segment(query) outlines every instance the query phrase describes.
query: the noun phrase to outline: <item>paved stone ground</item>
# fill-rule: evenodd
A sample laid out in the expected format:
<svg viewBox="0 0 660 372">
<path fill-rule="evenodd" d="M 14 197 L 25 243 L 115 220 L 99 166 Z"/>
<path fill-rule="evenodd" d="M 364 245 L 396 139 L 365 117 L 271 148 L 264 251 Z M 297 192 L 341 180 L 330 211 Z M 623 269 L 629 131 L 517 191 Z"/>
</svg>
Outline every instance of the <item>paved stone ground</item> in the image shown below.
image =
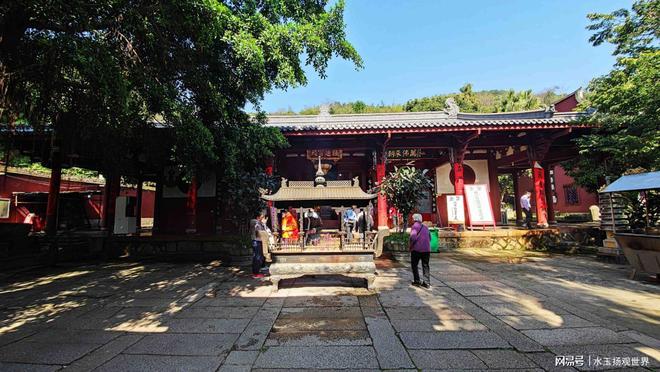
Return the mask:
<svg viewBox="0 0 660 372">
<path fill-rule="evenodd" d="M 583 357 L 584 365 L 578 370 L 634 368 L 625 370 L 650 370 L 660 368 L 660 289 L 658 285 L 628 280 L 625 267 L 579 257 L 538 257 L 521 264 L 508 264 L 482 256 L 463 253 L 432 258 L 432 290 L 409 287 L 411 277 L 406 266 L 380 261 L 375 291 L 367 291 L 357 279 L 331 277 L 304 278 L 284 282 L 281 290 L 273 293 L 267 280 L 254 280 L 238 269 L 209 264 L 121 263 L 48 269 L 7 276 L 0 288 L 0 371 L 137 371 L 245 371 L 329 369 L 375 370 L 576 370 L 571 367 L 554 367 L 557 355 L 569 363 Z"/>
</svg>

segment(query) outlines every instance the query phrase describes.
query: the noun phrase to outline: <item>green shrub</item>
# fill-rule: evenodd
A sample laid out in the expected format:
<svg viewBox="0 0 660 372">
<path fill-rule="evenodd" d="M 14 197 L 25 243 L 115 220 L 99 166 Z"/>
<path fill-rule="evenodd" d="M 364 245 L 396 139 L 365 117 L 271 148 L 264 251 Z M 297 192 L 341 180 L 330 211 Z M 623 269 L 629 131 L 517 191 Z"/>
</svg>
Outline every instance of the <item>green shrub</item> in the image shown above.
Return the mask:
<svg viewBox="0 0 660 372">
<path fill-rule="evenodd" d="M 384 238 L 384 242 L 389 242 L 401 244 L 408 244 L 410 235 L 408 233 L 402 232 L 395 232 Z"/>
<path fill-rule="evenodd" d="M 558 214 L 555 219 L 559 222 L 587 222 L 591 220 L 591 218 L 590 214 L 586 213 L 566 213 L 562 214 Z"/>
</svg>

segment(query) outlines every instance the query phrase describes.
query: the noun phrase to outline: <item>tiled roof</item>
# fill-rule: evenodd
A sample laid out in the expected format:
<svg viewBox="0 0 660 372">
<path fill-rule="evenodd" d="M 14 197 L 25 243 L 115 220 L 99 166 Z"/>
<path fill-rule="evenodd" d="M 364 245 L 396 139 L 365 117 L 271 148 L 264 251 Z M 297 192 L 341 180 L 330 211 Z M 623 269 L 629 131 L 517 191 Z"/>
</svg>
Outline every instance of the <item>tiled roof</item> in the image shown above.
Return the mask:
<svg viewBox="0 0 660 372">
<path fill-rule="evenodd" d="M 343 130 L 358 131 L 420 129 L 473 127 L 486 129 L 490 127 L 500 129 L 507 126 L 530 126 L 539 127 L 575 124 L 578 118 L 586 114 L 571 112 L 563 113 L 542 110 L 535 111 L 481 114 L 471 113 L 459 113 L 452 115 L 444 111 L 428 112 L 416 112 L 373 114 L 329 115 L 309 115 L 269 116 L 267 126 L 276 127 L 285 132 L 339 131 Z"/>
<path fill-rule="evenodd" d="M 328 181 L 326 187 L 315 187 L 313 181 L 289 181 L 283 180 L 283 185 L 274 195 L 264 195 L 263 199 L 271 201 L 303 201 L 326 200 L 368 200 L 373 199 L 378 196 L 375 194 L 369 194 L 363 191 L 356 182 L 352 185 L 351 181 Z"/>
</svg>

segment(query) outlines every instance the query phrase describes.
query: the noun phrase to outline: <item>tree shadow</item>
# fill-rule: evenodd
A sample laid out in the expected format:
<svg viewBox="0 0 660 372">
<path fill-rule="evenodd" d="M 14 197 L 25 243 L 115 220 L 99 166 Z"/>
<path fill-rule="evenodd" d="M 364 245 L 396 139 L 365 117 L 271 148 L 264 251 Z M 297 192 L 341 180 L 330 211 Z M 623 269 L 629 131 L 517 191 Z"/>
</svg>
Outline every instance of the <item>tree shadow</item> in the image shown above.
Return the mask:
<svg viewBox="0 0 660 372">
<path fill-rule="evenodd" d="M 236 335 L 235 348 L 262 343 L 262 353 L 278 346 L 310 347 L 317 346 L 339 346 L 376 349 L 376 355 L 383 357 L 380 343 L 385 339 L 399 345 L 402 368 L 462 368 L 465 364 L 474 369 L 497 368 L 490 357 L 480 349 L 517 357 L 530 363 L 528 368 L 542 363 L 554 364 L 554 353 L 537 353 L 533 364 L 531 354 L 516 353 L 510 338 L 512 332 L 529 341 L 520 331 L 526 329 L 549 329 L 586 328 L 595 326 L 549 301 L 539 292 L 525 292 L 489 274 L 495 269 L 545 286 L 550 277 L 554 287 L 604 298 L 609 287 L 622 292 L 630 285 L 604 283 L 595 272 L 587 281 L 578 264 L 557 265 L 550 261 L 539 261 L 530 272 L 522 270 L 520 265 L 462 262 L 434 258 L 431 262 L 432 290 L 409 286 L 412 279 L 409 264 L 386 260 L 377 262 L 378 274 L 373 292 L 364 288 L 362 279 L 339 276 L 308 276 L 281 282 L 279 291 L 273 292 L 269 279 L 257 280 L 241 268 L 221 267 L 217 264 L 120 262 L 93 266 L 87 265 L 47 269 L 23 274 L 0 286 L 0 347 L 24 341 L 38 342 L 37 336 L 50 332 L 77 342 L 98 332 L 113 337 L 132 334 L 143 335 L 166 334 L 232 332 Z M 658 319 L 654 314 L 605 297 L 602 303 L 624 313 L 628 312 L 651 324 Z M 242 336 L 252 327 L 261 327 L 245 341 Z M 218 319 L 237 321 L 221 323 Z M 56 343 L 47 347 L 58 348 Z"/>
</svg>

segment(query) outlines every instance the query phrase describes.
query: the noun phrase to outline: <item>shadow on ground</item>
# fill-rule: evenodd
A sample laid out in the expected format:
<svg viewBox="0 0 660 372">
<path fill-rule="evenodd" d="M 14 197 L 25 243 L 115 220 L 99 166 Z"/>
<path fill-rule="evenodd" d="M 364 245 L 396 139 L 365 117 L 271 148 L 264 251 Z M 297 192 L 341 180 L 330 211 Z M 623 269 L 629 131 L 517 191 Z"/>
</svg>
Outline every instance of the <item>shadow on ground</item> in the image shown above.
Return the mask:
<svg viewBox="0 0 660 372">
<path fill-rule="evenodd" d="M 155 371 L 178 370 L 344 369 L 477 370 L 554 370 L 557 356 L 570 364 L 584 357 L 585 366 L 561 366 L 564 370 L 606 368 L 605 362 L 658 368 L 657 340 L 650 336 L 657 331 L 660 296 L 655 286 L 615 281 L 617 270 L 607 266 L 595 268 L 587 261 L 542 257 L 519 265 L 463 260 L 444 255 L 431 261 L 433 290 L 410 287 L 411 276 L 406 265 L 386 260 L 379 261 L 375 291 L 365 290 L 363 280 L 340 277 L 304 277 L 281 282 L 279 291 L 273 292 L 268 280 L 256 280 L 239 268 L 221 266 L 219 262 L 192 264 L 123 262 L 44 269 L 14 275 L 0 286 L 0 370 L 136 370 Z M 601 365 L 586 366 L 587 358 L 600 358 Z"/>
</svg>

